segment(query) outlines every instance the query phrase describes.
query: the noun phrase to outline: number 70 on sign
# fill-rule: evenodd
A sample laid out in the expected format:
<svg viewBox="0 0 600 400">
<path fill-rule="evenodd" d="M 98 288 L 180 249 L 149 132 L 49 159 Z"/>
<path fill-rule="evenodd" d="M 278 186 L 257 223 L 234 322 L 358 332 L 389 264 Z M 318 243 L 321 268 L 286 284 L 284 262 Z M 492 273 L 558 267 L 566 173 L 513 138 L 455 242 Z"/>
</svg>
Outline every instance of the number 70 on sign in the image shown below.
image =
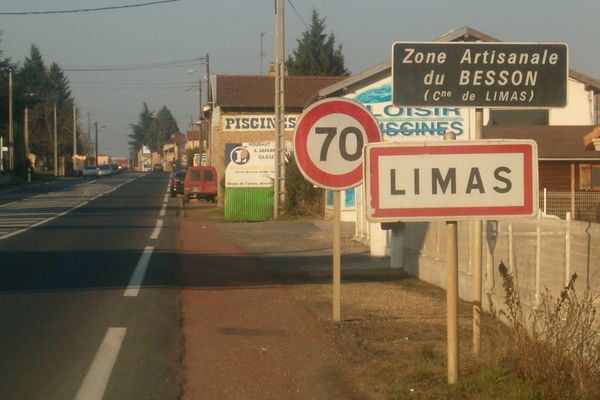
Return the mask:
<svg viewBox="0 0 600 400">
<path fill-rule="evenodd" d="M 362 105 L 354 101 L 343 98 L 328 98 L 315 103 L 308 107 L 298 119 L 294 136 L 294 148 L 296 161 L 301 172 L 307 180 L 320 187 L 332 190 L 343 190 L 359 185 L 363 179 L 362 162 L 363 147 L 367 144 L 381 141 L 381 136 L 378 123 L 372 114 Z"/>
</svg>

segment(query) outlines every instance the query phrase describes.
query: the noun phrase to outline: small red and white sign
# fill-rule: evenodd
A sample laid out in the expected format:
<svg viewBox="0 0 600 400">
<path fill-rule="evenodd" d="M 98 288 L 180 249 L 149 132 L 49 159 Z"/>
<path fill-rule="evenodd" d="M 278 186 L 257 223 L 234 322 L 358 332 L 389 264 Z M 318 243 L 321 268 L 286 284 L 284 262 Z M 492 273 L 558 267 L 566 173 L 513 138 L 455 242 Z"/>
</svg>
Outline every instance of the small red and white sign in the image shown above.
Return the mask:
<svg viewBox="0 0 600 400">
<path fill-rule="evenodd" d="M 363 149 L 366 144 L 381 141 L 381 136 L 378 123 L 372 114 L 362 105 L 354 101 L 343 98 L 328 98 L 315 103 L 308 107 L 298 119 L 294 136 L 294 149 L 297 165 L 306 179 L 316 185 L 331 190 L 344 190 L 362 184 L 363 173 L 362 162 Z"/>
<path fill-rule="evenodd" d="M 516 216 L 531 216 L 536 214 L 538 209 L 538 160 L 536 142 L 529 140 L 481 140 L 465 142 L 427 142 L 381 143 L 368 145 L 365 149 L 365 185 L 367 209 L 367 219 L 373 222 L 390 222 L 411 220 L 456 219 L 480 219 Z"/>
</svg>

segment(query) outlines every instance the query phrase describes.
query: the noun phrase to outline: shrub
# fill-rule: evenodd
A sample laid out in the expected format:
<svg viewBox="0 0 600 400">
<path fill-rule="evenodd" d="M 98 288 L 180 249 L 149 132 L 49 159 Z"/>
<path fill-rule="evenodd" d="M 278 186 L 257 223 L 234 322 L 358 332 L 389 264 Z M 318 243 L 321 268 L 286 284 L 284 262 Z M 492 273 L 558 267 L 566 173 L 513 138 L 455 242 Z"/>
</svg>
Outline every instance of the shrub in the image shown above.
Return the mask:
<svg viewBox="0 0 600 400">
<path fill-rule="evenodd" d="M 294 153 L 291 152 L 286 155 L 285 182 L 285 190 L 286 194 L 284 206 L 285 208 L 285 214 L 292 216 L 322 216 L 324 213 L 324 191 L 306 180 L 299 169 L 295 161 Z"/>
<path fill-rule="evenodd" d="M 501 262 L 500 271 L 503 281 L 505 309 L 498 313 L 507 318 L 511 325 L 505 338 L 503 361 L 507 367 L 515 369 L 517 374 L 539 388 L 539 397 L 546 399 L 600 399 L 600 324 L 597 318 L 597 311 L 594 305 L 595 298 L 587 288 L 580 297 L 575 290 L 576 273 L 573 275 L 569 283 L 561 292 L 558 298 L 554 298 L 547 289 L 541 294 L 539 306 L 530 313 L 525 313 L 513 273 L 512 275 Z"/>
</svg>

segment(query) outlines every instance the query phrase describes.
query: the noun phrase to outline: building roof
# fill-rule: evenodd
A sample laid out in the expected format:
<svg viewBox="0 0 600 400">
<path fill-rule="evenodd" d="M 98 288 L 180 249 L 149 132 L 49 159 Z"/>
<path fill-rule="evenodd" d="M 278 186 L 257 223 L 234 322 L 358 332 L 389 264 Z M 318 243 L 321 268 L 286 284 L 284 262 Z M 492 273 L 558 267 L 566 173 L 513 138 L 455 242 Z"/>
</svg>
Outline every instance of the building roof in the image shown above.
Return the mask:
<svg viewBox="0 0 600 400">
<path fill-rule="evenodd" d="M 591 160 L 600 161 L 600 153 L 591 149 L 586 149 L 582 138 L 598 127 L 592 126 L 546 126 L 534 125 L 522 126 L 496 125 L 494 126 L 485 126 L 483 132 L 483 139 L 532 139 L 538 144 L 538 159 L 547 161 L 554 160 Z"/>
<path fill-rule="evenodd" d="M 215 107 L 242 108 L 274 108 L 275 78 L 267 76 L 239 75 L 217 75 L 213 98 Z M 322 76 L 287 76 L 284 81 L 285 103 L 286 109 L 303 109 L 310 100 L 317 96 L 319 90 L 345 79 L 343 76 L 336 77 Z"/>
<path fill-rule="evenodd" d="M 392 62 L 390 60 L 334 84 L 319 91 L 319 97 L 321 98 L 345 94 L 372 82 L 391 75 Z M 434 41 L 439 42 L 472 42 L 476 41 L 489 42 L 501 42 L 501 40 L 476 30 L 469 27 L 465 27 L 448 32 Z M 596 93 L 600 92 L 600 80 L 588 76 L 575 70 L 569 69 L 569 77 L 585 84 L 586 90 L 590 90 Z"/>
</svg>

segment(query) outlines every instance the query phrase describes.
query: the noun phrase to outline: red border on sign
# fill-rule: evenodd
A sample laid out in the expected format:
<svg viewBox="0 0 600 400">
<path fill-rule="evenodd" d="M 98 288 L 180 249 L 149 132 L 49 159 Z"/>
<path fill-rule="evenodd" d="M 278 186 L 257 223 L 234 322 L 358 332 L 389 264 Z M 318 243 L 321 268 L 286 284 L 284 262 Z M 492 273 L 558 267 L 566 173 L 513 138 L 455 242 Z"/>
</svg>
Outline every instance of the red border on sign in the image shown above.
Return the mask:
<svg viewBox="0 0 600 400">
<path fill-rule="evenodd" d="M 316 122 L 324 116 L 332 114 L 344 114 L 356 119 L 365 131 L 367 138 L 367 143 L 379 142 L 381 138 L 378 123 L 370 112 L 360 104 L 350 100 L 341 98 L 326 99 L 311 106 L 299 119 L 294 136 L 294 148 L 296 161 L 301 171 L 308 180 L 317 185 L 332 190 L 343 190 L 359 185 L 363 180 L 362 162 L 353 170 L 344 174 L 332 174 L 322 170 L 312 162 L 307 149 L 308 135 Z"/>
<path fill-rule="evenodd" d="M 534 191 L 532 175 L 533 171 L 533 149 L 531 145 L 527 144 L 446 145 L 438 146 L 429 144 L 425 146 L 385 147 L 371 147 L 369 154 L 369 164 L 371 176 L 369 189 L 372 209 L 371 217 L 385 219 L 421 218 L 430 217 L 434 218 L 449 217 L 507 216 L 516 215 L 532 215 L 535 209 L 534 202 L 539 200 L 533 198 Z M 392 208 L 381 209 L 379 195 L 379 157 L 389 155 L 449 154 L 453 155 L 462 154 L 496 154 L 498 153 L 512 153 L 523 154 L 523 168 L 524 174 L 523 178 L 525 191 L 522 205 L 518 206 L 465 207 L 454 207 Z"/>
</svg>

